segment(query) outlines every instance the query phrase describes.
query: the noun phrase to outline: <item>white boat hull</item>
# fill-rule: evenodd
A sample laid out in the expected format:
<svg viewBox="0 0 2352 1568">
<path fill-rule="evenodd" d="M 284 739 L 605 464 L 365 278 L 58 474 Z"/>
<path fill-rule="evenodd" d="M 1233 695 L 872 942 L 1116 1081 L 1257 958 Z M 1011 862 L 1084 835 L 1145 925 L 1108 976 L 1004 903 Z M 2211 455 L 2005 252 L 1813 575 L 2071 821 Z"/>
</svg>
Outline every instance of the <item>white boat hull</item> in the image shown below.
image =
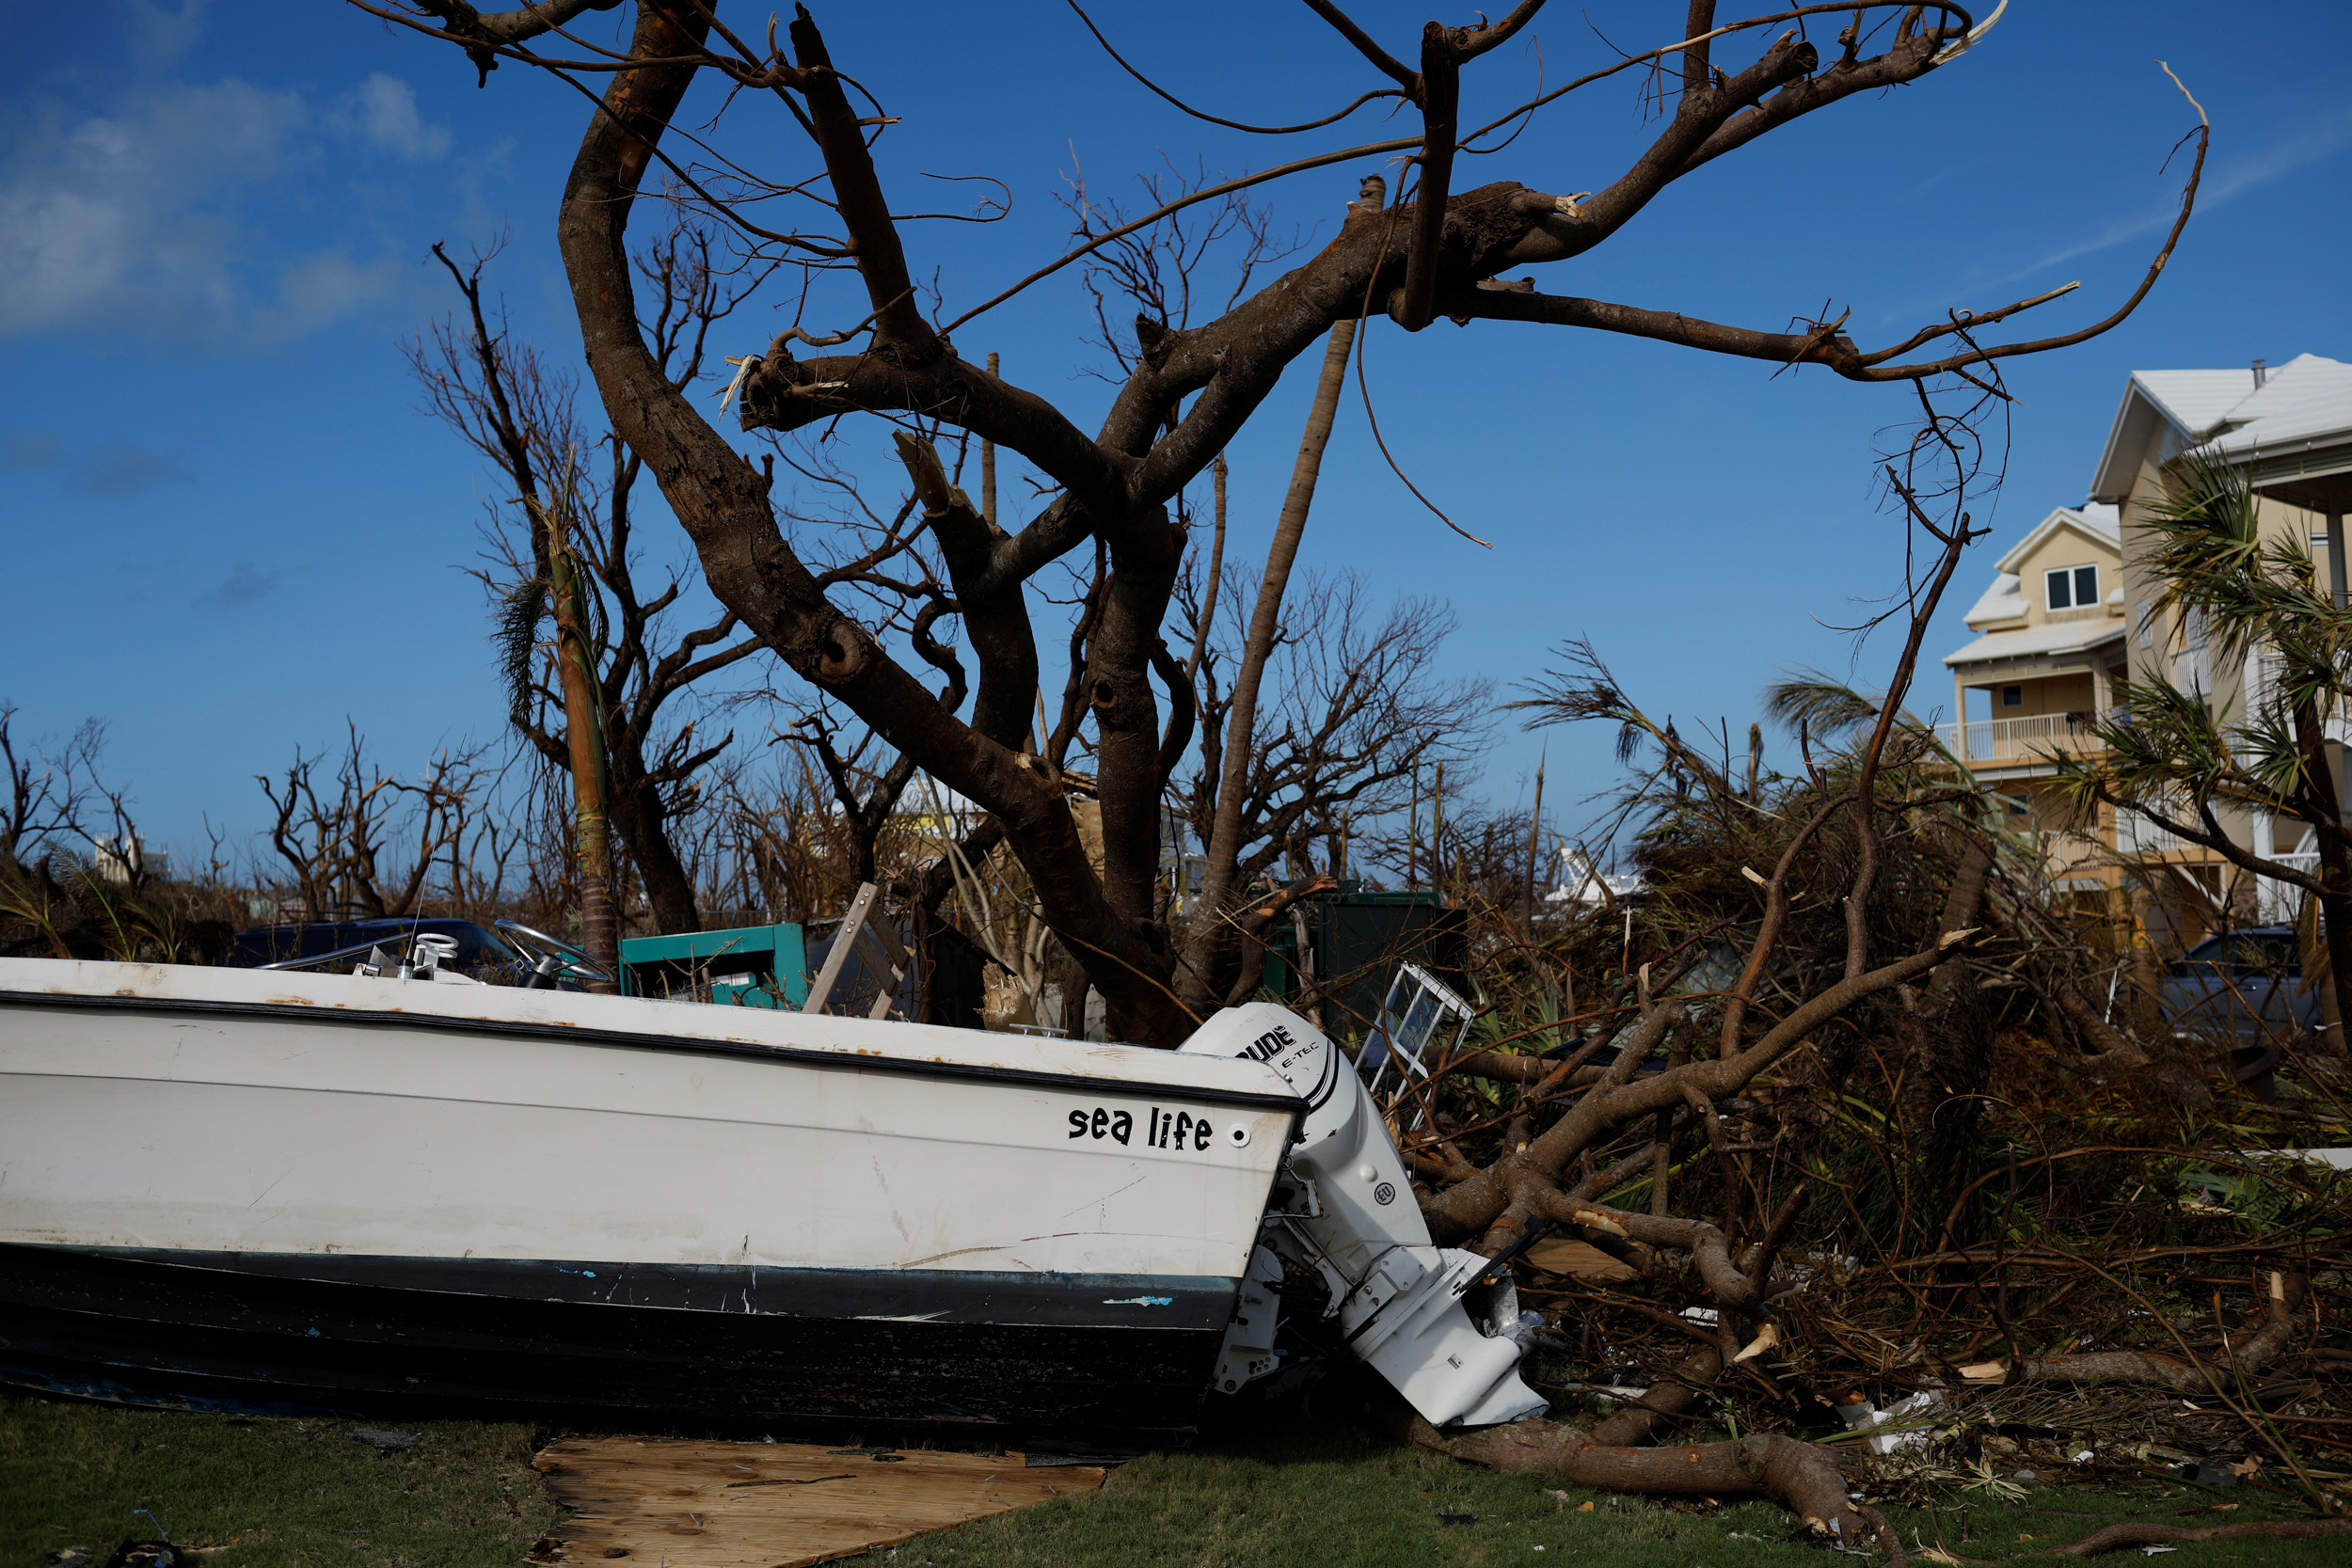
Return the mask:
<svg viewBox="0 0 2352 1568">
<path fill-rule="evenodd" d="M 40 960 L 0 960 L 0 1375 L 72 1392 L 289 1408 L 350 1408 L 379 1397 L 758 1418 L 972 1422 L 1058 1431 L 1178 1434 L 1192 1422 L 1301 1105 L 1278 1074 L 1255 1062 L 775 1012 L 396 980 Z"/>
</svg>

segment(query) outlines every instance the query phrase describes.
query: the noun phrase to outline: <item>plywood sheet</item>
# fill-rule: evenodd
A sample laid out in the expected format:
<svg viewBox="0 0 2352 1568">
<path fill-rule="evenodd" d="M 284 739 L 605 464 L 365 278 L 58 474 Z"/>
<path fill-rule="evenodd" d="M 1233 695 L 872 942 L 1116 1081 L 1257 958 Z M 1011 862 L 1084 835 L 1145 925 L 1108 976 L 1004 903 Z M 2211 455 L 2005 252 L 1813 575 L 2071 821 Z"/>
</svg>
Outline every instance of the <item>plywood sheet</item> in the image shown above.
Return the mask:
<svg viewBox="0 0 2352 1568">
<path fill-rule="evenodd" d="M 1523 1255 L 1534 1268 L 1590 1283 L 1614 1283 L 1635 1278 L 1638 1271 L 1584 1242 L 1557 1237 L 1546 1237 L 1532 1244 Z"/>
<path fill-rule="evenodd" d="M 915 1449 L 844 1450 L 806 1445 L 585 1437 L 553 1441 L 533 1458 L 553 1499 L 576 1515 L 537 1544 L 531 1560 L 560 1565 L 642 1563 L 647 1568 L 797 1568 L 901 1543 L 914 1536 L 1102 1486 L 1108 1470 L 1088 1466 L 1027 1468 L 1022 1453 L 978 1454 Z"/>
</svg>

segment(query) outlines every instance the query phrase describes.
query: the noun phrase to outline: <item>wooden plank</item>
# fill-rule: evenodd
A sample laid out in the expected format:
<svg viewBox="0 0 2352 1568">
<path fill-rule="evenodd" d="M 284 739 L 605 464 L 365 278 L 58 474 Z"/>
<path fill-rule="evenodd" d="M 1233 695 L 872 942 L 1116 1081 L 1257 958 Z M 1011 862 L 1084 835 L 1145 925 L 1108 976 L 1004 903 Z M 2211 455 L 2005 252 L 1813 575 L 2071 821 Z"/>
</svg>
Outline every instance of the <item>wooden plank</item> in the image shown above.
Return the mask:
<svg viewBox="0 0 2352 1568">
<path fill-rule="evenodd" d="M 1523 1255 L 1527 1261 L 1537 1269 L 1591 1283 L 1616 1283 L 1637 1277 L 1637 1271 L 1618 1259 L 1583 1242 L 1548 1235 L 1529 1246 Z"/>
<path fill-rule="evenodd" d="M 978 1518 L 1099 1488 L 1109 1472 L 1092 1465 L 1029 1469 L 1020 1453 L 982 1454 L 925 1450 L 838 1450 L 809 1445 L 583 1437 L 554 1441 L 533 1457 L 553 1499 L 575 1515 L 534 1545 L 530 1560 L 551 1566 L 643 1562 L 649 1568 L 798 1568 L 883 1547 Z"/>
<path fill-rule="evenodd" d="M 867 920 L 861 927 L 860 938 L 865 944 L 868 966 L 882 978 L 867 1017 L 880 1021 L 888 1015 L 904 987 L 910 965 L 907 953 L 889 920 Z"/>
<path fill-rule="evenodd" d="M 827 1010 L 835 985 L 878 895 L 876 885 L 869 882 L 861 885 L 844 917 L 826 959 L 803 1006 L 803 1012 L 819 1015 Z"/>
</svg>

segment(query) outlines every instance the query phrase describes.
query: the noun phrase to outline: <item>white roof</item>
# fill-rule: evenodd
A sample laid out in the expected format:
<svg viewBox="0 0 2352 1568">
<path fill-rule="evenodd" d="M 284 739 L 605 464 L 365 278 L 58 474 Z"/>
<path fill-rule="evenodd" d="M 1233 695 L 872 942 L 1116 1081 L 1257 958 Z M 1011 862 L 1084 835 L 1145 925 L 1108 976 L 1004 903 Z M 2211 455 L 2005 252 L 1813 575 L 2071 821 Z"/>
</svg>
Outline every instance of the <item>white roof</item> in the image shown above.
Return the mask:
<svg viewBox="0 0 2352 1568">
<path fill-rule="evenodd" d="M 2026 657 L 2078 653 L 2124 636 L 2122 623 L 2110 619 L 2066 622 L 1981 636 L 1942 660 L 1948 667 Z"/>
<path fill-rule="evenodd" d="M 2024 618 L 2028 610 L 2023 595 L 2021 578 L 2013 573 L 2000 572 L 1964 618 L 1967 625 L 1974 629 L 2006 621 Z"/>
<path fill-rule="evenodd" d="M 2306 354 L 2271 372 L 2264 387 L 2233 407 L 2228 418 L 2232 427 L 2213 443 L 2225 453 L 2267 451 L 2325 437 L 2333 440 L 2352 439 L 2352 365 Z"/>
<path fill-rule="evenodd" d="M 2188 370 L 2135 372 L 2132 383 L 2178 430 L 2193 438 L 2224 425 L 2232 410 L 2254 392 L 2251 366 L 2227 370 Z"/>
<path fill-rule="evenodd" d="M 2182 446 L 2210 442 L 2231 455 L 2327 440 L 2352 439 L 2352 365 L 2306 353 L 2267 372 L 2263 386 L 2256 388 L 2251 369 L 2133 372 L 2090 485 L 2092 496 L 2112 501 L 2128 494 L 2136 478 L 2137 461 L 2159 420 L 2170 427 Z"/>
<path fill-rule="evenodd" d="M 1549 903 L 1573 902 L 1588 906 L 1636 896 L 1646 892 L 1645 879 L 1640 873 L 1619 874 L 1599 874 L 1581 849 L 1564 844 L 1557 851 L 1562 862 L 1560 884 L 1545 895 Z"/>
<path fill-rule="evenodd" d="M 2062 507 L 2055 509 L 1995 564 L 1998 572 L 2011 575 L 2021 567 L 2026 558 L 2054 533 L 2070 530 L 2120 552 L 2121 548 L 2120 519 L 2117 506 L 2094 502 L 2073 508 Z"/>
<path fill-rule="evenodd" d="M 943 814 L 976 818 L 985 813 L 983 808 L 927 773 L 918 773 L 900 794 L 898 808 L 901 814 L 937 811 Z"/>
</svg>

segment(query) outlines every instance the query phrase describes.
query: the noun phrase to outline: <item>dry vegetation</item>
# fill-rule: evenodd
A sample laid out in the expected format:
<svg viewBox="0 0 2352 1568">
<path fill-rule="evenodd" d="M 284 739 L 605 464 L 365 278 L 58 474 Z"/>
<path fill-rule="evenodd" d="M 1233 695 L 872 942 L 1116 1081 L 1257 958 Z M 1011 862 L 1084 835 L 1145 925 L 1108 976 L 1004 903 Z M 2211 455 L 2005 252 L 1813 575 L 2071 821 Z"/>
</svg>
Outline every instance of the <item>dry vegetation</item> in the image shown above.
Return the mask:
<svg viewBox="0 0 2352 1568">
<path fill-rule="evenodd" d="M 1643 713 L 1588 650 L 1571 649 L 1567 667 L 1538 686 L 1537 712 L 1623 724 L 1638 777 L 1619 801 L 1645 886 L 1638 897 L 1532 917 L 1518 878 L 1462 854 L 1454 895 L 1470 910 L 1481 1015 L 1473 1045 L 1393 1105 L 1422 1204 L 1440 1238 L 1493 1255 L 1544 1234 L 1518 1258 L 1519 1294 L 1554 1326 L 1534 1375 L 1580 1427 L 1539 1423 L 1462 1436 L 1408 1426 L 1424 1445 L 1503 1467 L 1550 1469 L 1586 1485 L 1657 1488 L 1622 1446 L 1737 1434 L 1692 1456 L 1685 1491 L 1837 1497 L 1778 1435 L 1824 1438 L 1857 1492 L 1907 1504 L 1988 1505 L 2032 1482 L 2189 1474 L 2257 1486 L 2327 1518 L 2352 1501 L 2352 1344 L 2339 1316 L 2352 1304 L 2352 1176 L 2274 1151 L 2352 1141 L 2352 1074 L 2338 1048 L 2283 1037 L 2273 1101 L 2257 1099 L 2229 1071 L 2233 1039 L 2177 1038 L 2153 1003 L 2128 909 L 2051 888 L 2038 835 L 2010 832 L 1998 796 L 1978 790 L 1924 729 L 1898 714 L 1878 765 L 1867 878 L 1856 803 L 1879 705 L 1820 683 L 1784 686 L 1772 705 L 1803 739 L 1806 766 L 1787 777 L 1703 752 Z M 1877 1454 L 1839 1407 L 1884 1409 L 1921 1396 L 1895 1420 L 1915 1441 Z M 1865 949 L 1907 957 L 1858 969 L 1854 898 Z"/>
</svg>

